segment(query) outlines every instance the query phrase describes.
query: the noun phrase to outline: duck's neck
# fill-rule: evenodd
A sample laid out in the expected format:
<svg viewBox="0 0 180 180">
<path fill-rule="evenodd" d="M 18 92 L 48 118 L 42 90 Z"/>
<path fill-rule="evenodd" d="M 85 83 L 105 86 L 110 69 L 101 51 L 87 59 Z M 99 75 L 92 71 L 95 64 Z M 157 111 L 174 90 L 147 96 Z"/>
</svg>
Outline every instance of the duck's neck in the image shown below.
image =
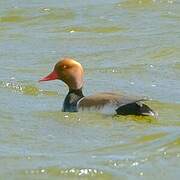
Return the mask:
<svg viewBox="0 0 180 180">
<path fill-rule="evenodd" d="M 82 88 L 78 89 L 69 89 L 69 91 L 65 99 L 63 104 L 63 108 L 62 111 L 67 112 L 75 112 L 79 111 L 77 109 L 77 104 L 80 99 L 84 97 L 83 93 L 82 92 Z"/>
</svg>

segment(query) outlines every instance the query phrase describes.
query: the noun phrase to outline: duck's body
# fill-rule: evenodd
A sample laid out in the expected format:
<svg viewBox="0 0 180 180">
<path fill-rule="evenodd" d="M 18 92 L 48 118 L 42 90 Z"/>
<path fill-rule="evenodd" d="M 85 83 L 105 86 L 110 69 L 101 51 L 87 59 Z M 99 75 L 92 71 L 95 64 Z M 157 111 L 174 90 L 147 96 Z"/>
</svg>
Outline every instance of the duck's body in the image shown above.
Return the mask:
<svg viewBox="0 0 180 180">
<path fill-rule="evenodd" d="M 129 115 L 146 115 L 155 116 L 156 114 L 153 110 L 142 102 L 147 100 L 147 98 L 142 98 L 123 95 L 124 94 L 105 92 L 96 94 L 84 97 L 82 90 L 83 80 L 83 74 L 84 72 L 82 67 L 79 63 L 72 59 L 66 58 L 57 63 L 55 67 L 53 72 L 44 78 L 39 81 L 47 81 L 57 79 L 59 79 L 63 81 L 68 85 L 69 89 L 69 91 L 64 101 L 62 111 L 67 112 L 90 111 L 96 111 L 110 114 Z"/>
<path fill-rule="evenodd" d="M 130 115 L 154 115 L 154 112 L 146 105 L 141 102 L 148 100 L 146 98 L 132 97 L 131 97 L 116 93 L 103 92 L 88 96 L 85 97 L 82 92 L 82 88 L 77 90 L 70 90 L 65 99 L 63 104 L 63 108 L 62 111 L 67 112 L 89 111 L 96 112 L 100 112 L 108 114 Z"/>
</svg>

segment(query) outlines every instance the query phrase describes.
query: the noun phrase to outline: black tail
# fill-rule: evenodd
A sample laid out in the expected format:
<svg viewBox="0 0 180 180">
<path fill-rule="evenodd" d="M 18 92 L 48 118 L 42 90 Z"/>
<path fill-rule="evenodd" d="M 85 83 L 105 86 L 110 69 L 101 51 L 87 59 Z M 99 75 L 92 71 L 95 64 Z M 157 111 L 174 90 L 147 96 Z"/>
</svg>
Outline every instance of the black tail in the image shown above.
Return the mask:
<svg viewBox="0 0 180 180">
<path fill-rule="evenodd" d="M 144 104 L 140 102 L 136 102 L 134 103 L 127 104 L 123 106 L 122 106 L 117 109 L 116 110 L 117 114 L 122 115 L 138 115 L 151 116 L 156 117 L 157 115 L 151 108 Z"/>
</svg>

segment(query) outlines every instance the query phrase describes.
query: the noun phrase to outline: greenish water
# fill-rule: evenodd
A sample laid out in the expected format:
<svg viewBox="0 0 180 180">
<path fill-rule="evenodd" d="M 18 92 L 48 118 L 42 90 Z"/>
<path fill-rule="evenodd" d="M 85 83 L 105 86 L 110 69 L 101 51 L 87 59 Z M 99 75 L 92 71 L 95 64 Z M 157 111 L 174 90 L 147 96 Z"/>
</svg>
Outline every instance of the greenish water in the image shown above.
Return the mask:
<svg viewBox="0 0 180 180">
<path fill-rule="evenodd" d="M 1 104 L 0 109 L 0 179 L 128 179 L 179 179 L 180 173 L 180 53 L 180 2 L 176 0 L 128 0 L 64 1 L 50 0 L 44 1 L 0 0 L 0 64 L 1 68 L 0 93 Z M 38 79 L 49 73 L 58 59 L 65 56 L 74 57 L 82 63 L 86 71 L 84 90 L 86 94 L 91 94 L 97 91 L 122 91 L 130 94 L 150 96 L 153 100 L 147 103 L 159 114 L 159 120 L 132 116 L 125 117 L 121 116 L 115 117 L 93 113 L 61 113 L 62 103 L 67 91 L 67 87 L 59 81 L 38 84 Z"/>
</svg>

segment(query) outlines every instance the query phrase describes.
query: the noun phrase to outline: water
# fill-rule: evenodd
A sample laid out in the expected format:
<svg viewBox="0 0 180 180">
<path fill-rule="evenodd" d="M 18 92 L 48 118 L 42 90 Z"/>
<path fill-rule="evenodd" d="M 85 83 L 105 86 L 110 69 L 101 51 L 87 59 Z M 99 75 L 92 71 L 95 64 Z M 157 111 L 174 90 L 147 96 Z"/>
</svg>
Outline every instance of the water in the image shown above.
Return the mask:
<svg viewBox="0 0 180 180">
<path fill-rule="evenodd" d="M 1 108 L 0 119 L 1 123 L 0 130 L 0 175 L 1 179 L 141 179 L 178 179 L 180 175 L 180 95 L 179 91 L 180 87 L 180 38 L 180 2 L 176 0 L 116 0 L 106 1 L 102 0 L 90 1 L 65 1 L 49 0 L 45 1 L 1 0 L 0 5 L 0 64 L 1 68 L 0 89 Z M 91 94 L 97 91 L 120 91 L 137 95 L 145 95 L 150 97 L 154 100 L 147 103 L 160 114 L 158 120 L 133 116 L 125 117 L 114 117 L 96 113 L 64 113 L 60 111 L 67 88 L 62 82 L 57 81 L 38 84 L 38 80 L 49 73 L 59 58 L 66 56 L 76 58 L 85 68 L 85 81 L 84 90 L 85 94 Z"/>
</svg>

